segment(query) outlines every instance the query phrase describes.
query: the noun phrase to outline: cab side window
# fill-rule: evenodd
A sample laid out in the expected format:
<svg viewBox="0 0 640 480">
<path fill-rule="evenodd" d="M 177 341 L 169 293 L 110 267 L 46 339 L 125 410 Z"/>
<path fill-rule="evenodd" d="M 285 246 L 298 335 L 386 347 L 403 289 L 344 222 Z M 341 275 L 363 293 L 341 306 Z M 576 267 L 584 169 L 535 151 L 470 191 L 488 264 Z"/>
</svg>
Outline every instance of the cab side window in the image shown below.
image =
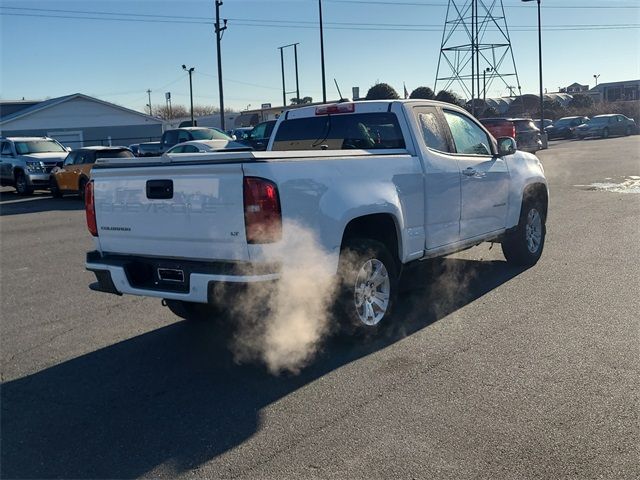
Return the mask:
<svg viewBox="0 0 640 480">
<path fill-rule="evenodd" d="M 12 154 L 11 146 L 9 142 L 2 142 L 1 151 L 0 150 L 1 155 L 6 156 L 11 156 Z"/>
<path fill-rule="evenodd" d="M 427 147 L 434 150 L 442 152 L 450 152 L 451 150 L 445 129 L 441 123 L 436 109 L 432 107 L 419 107 L 414 110 L 423 139 Z"/>
<path fill-rule="evenodd" d="M 195 153 L 199 152 L 198 148 L 196 146 L 192 145 L 186 145 L 182 147 L 182 152 L 187 153 Z"/>
<path fill-rule="evenodd" d="M 455 146 L 455 152 L 459 154 L 488 156 L 492 156 L 491 149 L 491 141 L 486 133 L 473 121 L 460 113 L 445 110 L 444 115 L 451 132 Z"/>
</svg>

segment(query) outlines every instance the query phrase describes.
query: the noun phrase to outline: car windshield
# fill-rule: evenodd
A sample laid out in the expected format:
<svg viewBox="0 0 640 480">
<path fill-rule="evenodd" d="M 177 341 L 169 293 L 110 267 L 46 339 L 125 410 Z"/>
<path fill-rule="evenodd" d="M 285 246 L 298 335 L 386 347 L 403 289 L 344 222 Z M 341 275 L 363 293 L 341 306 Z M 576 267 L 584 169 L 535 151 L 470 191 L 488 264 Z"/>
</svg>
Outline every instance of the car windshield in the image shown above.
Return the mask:
<svg viewBox="0 0 640 480">
<path fill-rule="evenodd" d="M 49 140 L 31 140 L 29 141 L 20 141 L 15 143 L 16 152 L 20 155 L 39 153 L 62 152 L 67 152 L 59 143 Z"/>
<path fill-rule="evenodd" d="M 213 140 L 217 139 L 226 140 L 232 140 L 232 138 L 224 133 L 213 129 L 199 129 L 197 130 L 191 130 L 190 132 L 194 140 Z"/>
</svg>

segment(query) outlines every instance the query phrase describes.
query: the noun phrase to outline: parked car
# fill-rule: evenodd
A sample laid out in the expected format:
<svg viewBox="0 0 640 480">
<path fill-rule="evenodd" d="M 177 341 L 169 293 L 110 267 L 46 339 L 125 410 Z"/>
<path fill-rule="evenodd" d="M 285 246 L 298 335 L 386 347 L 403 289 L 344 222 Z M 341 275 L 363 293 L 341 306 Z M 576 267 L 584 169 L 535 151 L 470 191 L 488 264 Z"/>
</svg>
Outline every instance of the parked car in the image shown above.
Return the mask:
<svg viewBox="0 0 640 480">
<path fill-rule="evenodd" d="M 486 118 L 479 121 L 497 138 L 501 136 L 508 136 L 516 139 L 517 149 L 533 153 L 543 148 L 543 144 L 540 130 L 535 125 L 531 119 L 515 118 Z"/>
<path fill-rule="evenodd" d="M 194 140 L 176 145 L 164 153 L 168 155 L 190 153 L 197 153 L 221 151 L 247 151 L 252 149 L 246 145 L 235 141 L 221 140 Z"/>
<path fill-rule="evenodd" d="M 623 115 L 617 114 L 595 115 L 590 121 L 576 128 L 575 131 L 576 136 L 582 139 L 589 137 L 596 137 L 607 138 L 612 135 L 629 135 L 636 133 L 637 127 L 635 121 Z"/>
<path fill-rule="evenodd" d="M 577 127 L 589 121 L 589 117 L 583 116 L 572 116 L 570 117 L 563 117 L 556 121 L 553 125 L 546 127 L 545 130 L 550 140 L 559 138 L 564 139 L 574 138 L 576 126 Z"/>
<path fill-rule="evenodd" d="M 545 118 L 543 122 L 544 124 L 544 129 L 545 129 L 554 124 L 554 121 L 551 119 L 547 119 Z M 534 119 L 534 124 L 538 129 L 542 131 L 542 129 L 540 126 L 540 119 L 536 119 L 535 121 Z"/>
<path fill-rule="evenodd" d="M 160 142 L 145 142 L 138 145 L 138 152 L 136 156 L 140 157 L 144 157 L 157 156 L 161 155 L 161 151 Z"/>
<path fill-rule="evenodd" d="M 257 151 L 263 151 L 267 149 L 267 146 L 277 120 L 270 120 L 258 124 L 252 129 L 247 138 L 241 141 L 250 146 Z"/>
<path fill-rule="evenodd" d="M 227 131 L 227 134 L 233 138 L 238 141 L 246 140 L 249 136 L 251 132 L 253 129 L 253 127 L 240 127 Z"/>
<path fill-rule="evenodd" d="M 172 147 L 180 143 L 196 140 L 225 140 L 229 141 L 233 140 L 231 137 L 221 130 L 213 128 L 197 127 L 187 127 L 183 128 L 173 129 L 164 132 L 160 140 L 160 149 L 162 153 L 168 150 Z"/>
<path fill-rule="evenodd" d="M 342 314 L 337 317 L 353 328 L 372 333 L 379 327 L 390 323 L 402 266 L 424 259 L 451 254 L 486 241 L 501 243 L 505 258 L 512 264 L 532 266 L 539 260 L 544 247 L 548 192 L 542 165 L 534 155 L 516 150 L 513 138 L 494 139 L 476 119 L 459 106 L 426 100 L 384 100 L 303 107 L 279 118 L 266 152 L 204 154 L 178 166 L 159 163 L 139 166 L 133 175 L 127 163 L 104 161 L 95 166 L 87 192 L 87 226 L 92 235 L 98 237 L 97 250 L 87 253 L 86 268 L 95 273 L 97 280 L 90 289 L 110 293 L 157 297 L 176 314 L 190 319 L 199 316 L 206 305 L 215 306 L 221 284 L 241 284 L 277 281 L 287 263 L 300 270 L 302 260 L 287 247 L 299 240 L 301 224 L 316 241 L 328 274 L 335 274 L 339 282 L 334 299 L 327 299 L 326 309 L 332 310 L 334 300 Z M 118 192 L 126 192 L 122 209 L 109 208 Z M 316 268 L 309 275 L 320 278 Z M 306 242 L 304 258 L 309 256 Z"/>
<path fill-rule="evenodd" d="M 65 194 L 79 194 L 81 199 L 84 197 L 84 191 L 86 184 L 90 178 L 90 172 L 97 159 L 105 158 L 134 158 L 132 151 L 126 147 L 91 146 L 85 147 L 69 152 L 61 167 L 55 168 L 52 172 L 50 180 L 50 189 L 54 197 L 60 198 Z"/>
<path fill-rule="evenodd" d="M 5 186 L 13 186 L 19 195 L 30 195 L 36 188 L 43 189 L 48 189 L 51 170 L 57 166 L 61 166 L 68 153 L 67 149 L 56 140 L 48 137 L 0 137 L 0 185 Z"/>
</svg>

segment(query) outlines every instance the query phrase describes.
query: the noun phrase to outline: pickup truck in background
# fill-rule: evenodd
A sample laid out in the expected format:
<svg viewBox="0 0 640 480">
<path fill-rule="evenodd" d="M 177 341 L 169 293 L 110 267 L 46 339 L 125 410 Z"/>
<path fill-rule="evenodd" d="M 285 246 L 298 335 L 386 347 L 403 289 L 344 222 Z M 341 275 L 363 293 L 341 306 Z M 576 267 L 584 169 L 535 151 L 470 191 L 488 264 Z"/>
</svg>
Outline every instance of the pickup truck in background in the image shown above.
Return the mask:
<svg viewBox="0 0 640 480">
<path fill-rule="evenodd" d="M 480 123 L 460 107 L 427 100 L 391 100 L 331 104 L 289 110 L 279 117 L 266 152 L 204 153 L 152 159 L 104 159 L 95 164 L 85 197 L 88 228 L 95 240 L 95 250 L 87 254 L 86 266 L 98 279 L 90 288 L 103 292 L 159 297 L 177 315 L 188 318 L 202 305 L 214 303 L 216 284 L 277 281 L 283 253 L 279 247 L 302 226 L 312 233 L 340 281 L 338 303 L 346 319 L 365 332 L 390 322 L 402 269 L 411 262 L 451 254 L 485 242 L 499 242 L 508 262 L 532 267 L 542 255 L 549 193 L 542 165 L 534 155 L 516 150 L 515 141 L 509 137 L 494 139 Z"/>
</svg>

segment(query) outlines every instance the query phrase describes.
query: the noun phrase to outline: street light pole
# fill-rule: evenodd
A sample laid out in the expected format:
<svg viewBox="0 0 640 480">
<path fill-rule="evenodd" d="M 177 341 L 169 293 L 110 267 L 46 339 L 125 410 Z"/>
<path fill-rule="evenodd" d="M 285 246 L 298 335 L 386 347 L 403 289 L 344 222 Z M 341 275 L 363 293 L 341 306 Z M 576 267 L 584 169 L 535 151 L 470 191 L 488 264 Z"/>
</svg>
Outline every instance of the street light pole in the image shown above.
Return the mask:
<svg viewBox="0 0 640 480">
<path fill-rule="evenodd" d="M 598 79 L 600 75 L 601 74 L 594 74 L 593 76 L 595 80 L 595 86 L 599 85 L 598 84 Z"/>
<path fill-rule="evenodd" d="M 322 81 L 323 103 L 327 103 L 326 90 L 325 65 L 324 52 L 323 29 L 322 3 L 322 0 L 318 0 L 319 8 L 319 15 L 320 37 L 321 61 Z"/>
<path fill-rule="evenodd" d="M 539 54 L 539 84 L 540 107 L 540 129 L 544 135 L 544 110 L 543 87 L 543 78 L 542 55 L 542 48 L 541 25 L 541 0 L 522 0 L 522 2 L 526 2 L 537 1 L 538 27 L 538 32 Z"/>
<path fill-rule="evenodd" d="M 216 14 L 216 22 L 215 27 L 217 51 L 217 59 L 218 75 L 220 107 L 220 115 L 221 129 L 225 130 L 224 108 L 223 89 L 222 71 L 221 52 L 221 41 L 223 33 L 227 28 L 227 19 L 224 19 L 224 26 L 220 27 L 220 6 L 224 4 L 222 0 L 215 0 Z"/>
<path fill-rule="evenodd" d="M 192 80 L 192 74 L 194 70 L 194 67 L 187 69 L 186 65 L 183 64 L 182 67 L 189 75 L 190 98 L 190 102 L 191 110 L 190 108 L 191 122 L 191 126 L 195 126 L 194 123 L 193 99 Z"/>
</svg>

